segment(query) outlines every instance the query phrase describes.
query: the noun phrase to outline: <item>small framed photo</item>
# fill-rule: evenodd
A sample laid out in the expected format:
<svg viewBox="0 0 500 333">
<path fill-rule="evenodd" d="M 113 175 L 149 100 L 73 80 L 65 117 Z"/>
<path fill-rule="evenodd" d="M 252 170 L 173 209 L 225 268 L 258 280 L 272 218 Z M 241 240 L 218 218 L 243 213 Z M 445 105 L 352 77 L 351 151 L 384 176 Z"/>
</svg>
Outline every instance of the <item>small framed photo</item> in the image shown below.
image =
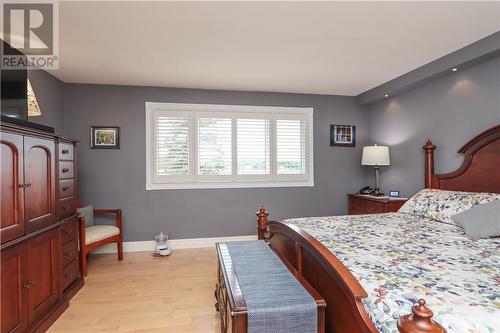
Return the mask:
<svg viewBox="0 0 500 333">
<path fill-rule="evenodd" d="M 352 125 L 330 125 L 330 146 L 355 147 L 356 143 L 356 127 Z"/>
<path fill-rule="evenodd" d="M 90 126 L 90 149 L 120 149 L 120 128 L 111 126 Z"/>
</svg>

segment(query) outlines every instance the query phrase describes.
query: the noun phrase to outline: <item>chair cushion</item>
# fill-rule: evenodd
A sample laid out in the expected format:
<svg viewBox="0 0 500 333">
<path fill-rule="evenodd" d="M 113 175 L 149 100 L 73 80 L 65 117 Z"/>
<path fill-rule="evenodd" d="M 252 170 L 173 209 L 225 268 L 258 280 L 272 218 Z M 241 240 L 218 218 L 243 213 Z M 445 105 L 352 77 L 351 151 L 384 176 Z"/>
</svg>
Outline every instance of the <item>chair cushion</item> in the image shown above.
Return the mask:
<svg viewBox="0 0 500 333">
<path fill-rule="evenodd" d="M 99 225 L 97 226 L 91 226 L 86 228 L 85 231 L 85 241 L 86 245 L 94 243 L 99 241 L 119 234 L 120 232 L 119 228 L 115 226 L 107 225 Z"/>
<path fill-rule="evenodd" d="M 93 205 L 89 205 L 77 209 L 77 214 L 78 212 L 79 216 L 83 217 L 85 221 L 85 226 L 88 227 L 95 225 L 94 220 Z"/>
</svg>

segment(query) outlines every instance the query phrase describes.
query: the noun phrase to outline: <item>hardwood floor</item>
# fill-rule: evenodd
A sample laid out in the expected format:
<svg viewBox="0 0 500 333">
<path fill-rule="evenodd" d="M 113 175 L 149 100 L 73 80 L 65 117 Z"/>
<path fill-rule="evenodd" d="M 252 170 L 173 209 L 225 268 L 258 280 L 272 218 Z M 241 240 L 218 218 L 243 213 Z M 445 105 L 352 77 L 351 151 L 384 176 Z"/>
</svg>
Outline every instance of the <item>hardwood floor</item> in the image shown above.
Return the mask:
<svg viewBox="0 0 500 333">
<path fill-rule="evenodd" d="M 214 309 L 215 300 L 213 295 L 216 281 L 216 255 L 215 248 L 176 250 L 169 258 L 153 258 L 150 253 L 125 253 L 123 262 L 116 261 L 116 254 L 93 255 L 89 260 L 88 275 L 85 286 L 71 301 L 70 307 L 54 324 L 48 332 L 53 333 L 82 332 L 128 332 L 201 333 L 220 332 L 218 314 Z"/>
</svg>

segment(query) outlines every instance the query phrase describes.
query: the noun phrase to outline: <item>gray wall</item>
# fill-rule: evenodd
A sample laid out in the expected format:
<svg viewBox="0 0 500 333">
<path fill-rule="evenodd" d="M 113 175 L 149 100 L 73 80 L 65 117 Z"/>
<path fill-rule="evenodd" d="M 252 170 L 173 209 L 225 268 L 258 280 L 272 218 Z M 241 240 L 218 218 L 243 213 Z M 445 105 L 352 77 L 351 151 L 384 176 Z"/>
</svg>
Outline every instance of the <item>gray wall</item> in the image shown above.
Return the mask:
<svg viewBox="0 0 500 333">
<path fill-rule="evenodd" d="M 27 73 L 31 83 L 41 110 L 41 116 L 29 117 L 30 121 L 45 125 L 50 126 L 55 128 L 56 133 L 63 133 L 64 129 L 64 111 L 63 107 L 64 93 L 64 89 L 65 83 L 43 70 L 31 70 Z"/>
<path fill-rule="evenodd" d="M 255 234 L 255 212 L 260 204 L 264 204 L 274 219 L 299 216 L 346 214 L 346 194 L 360 188 L 365 182 L 364 169 L 360 166 L 361 150 L 366 132 L 365 114 L 352 97 L 293 94 L 219 91 L 100 85 L 67 84 L 65 90 L 65 134 L 81 141 L 78 151 L 78 182 L 80 199 L 97 207 L 120 207 L 124 210 L 125 224 L 124 238 L 128 241 L 150 240 L 157 231 L 168 232 L 172 238 L 185 238 L 244 235 Z M 145 101 L 284 106 L 305 106 L 314 108 L 314 136 L 315 188 L 224 189 L 202 190 L 171 190 L 145 191 Z M 90 125 L 115 125 L 121 127 L 121 150 L 90 150 L 88 146 Z M 335 123 L 357 125 L 358 144 L 356 148 L 329 147 L 329 125 Z"/>
<path fill-rule="evenodd" d="M 382 169 L 382 190 L 399 189 L 404 196 L 412 195 L 423 187 L 423 144 L 429 137 L 438 146 L 436 153 L 436 171 L 440 173 L 452 171 L 462 163 L 462 157 L 456 152 L 463 143 L 480 132 L 500 122 L 500 57 L 449 75 L 367 107 L 358 106 L 353 97 L 295 94 L 220 91 L 98 85 L 65 84 L 45 71 L 29 72 L 43 115 L 29 120 L 55 127 L 56 131 L 81 140 L 78 150 L 79 197 L 85 202 L 94 203 L 96 207 L 121 207 L 125 212 L 125 241 L 149 240 L 159 230 L 168 232 L 173 238 L 185 238 L 255 234 L 254 212 L 260 204 L 264 204 L 275 219 L 299 216 L 342 214 L 346 212 L 346 194 L 373 180 L 372 169 L 360 166 L 361 147 L 365 144 L 388 144 L 391 148 L 391 166 Z M 145 101 L 314 107 L 315 188 L 179 190 L 145 191 Z M 121 150 L 89 150 L 89 125 L 116 125 L 122 127 Z M 355 124 L 358 128 L 358 144 L 356 148 L 338 148 L 329 146 L 329 125 L 335 123 Z"/>
<path fill-rule="evenodd" d="M 435 153 L 436 173 L 444 173 L 452 171 L 461 165 L 463 158 L 456 151 L 472 137 L 500 122 L 500 57 L 457 72 L 383 101 L 369 106 L 367 113 L 369 132 L 369 143 L 385 144 L 390 146 L 391 166 L 383 168 L 381 186 L 383 190 L 400 189 L 403 195 L 412 195 L 424 186 L 424 153 L 421 147 L 430 138 L 437 147 Z M 371 181 L 374 176 L 369 174 Z"/>
</svg>

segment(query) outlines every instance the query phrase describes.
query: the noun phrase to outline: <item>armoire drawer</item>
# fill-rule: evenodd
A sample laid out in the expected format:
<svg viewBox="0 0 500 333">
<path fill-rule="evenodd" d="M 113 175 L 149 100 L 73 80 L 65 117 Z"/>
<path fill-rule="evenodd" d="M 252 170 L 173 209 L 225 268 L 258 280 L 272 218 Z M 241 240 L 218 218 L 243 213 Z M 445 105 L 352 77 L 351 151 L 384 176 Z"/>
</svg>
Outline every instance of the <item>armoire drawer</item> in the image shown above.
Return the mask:
<svg viewBox="0 0 500 333">
<path fill-rule="evenodd" d="M 71 161 L 60 161 L 59 164 L 59 179 L 64 179 L 73 178 L 74 176 L 74 169 L 73 162 Z"/>
<path fill-rule="evenodd" d="M 60 142 L 58 151 L 59 155 L 59 160 L 73 160 L 74 158 L 74 149 L 72 144 L 62 143 L 61 144 Z"/>
<path fill-rule="evenodd" d="M 69 197 L 71 198 L 63 199 L 59 200 L 59 218 L 62 219 L 69 217 L 76 214 L 74 199 L 73 197 Z"/>
<path fill-rule="evenodd" d="M 63 180 L 59 180 L 59 198 L 63 198 L 72 197 L 74 194 L 74 179 L 67 179 Z"/>
<path fill-rule="evenodd" d="M 79 273 L 78 260 L 75 259 L 64 267 L 62 273 L 62 288 L 63 290 L 67 288 L 79 275 Z"/>
<path fill-rule="evenodd" d="M 78 251 L 77 240 L 73 240 L 69 242 L 63 245 L 62 245 L 61 249 L 62 253 L 62 262 L 63 266 L 65 266 L 76 258 L 77 256 Z"/>
<path fill-rule="evenodd" d="M 67 222 L 66 222 L 61 226 L 60 233 L 61 244 L 65 244 L 72 240 L 76 239 L 77 238 L 78 230 L 78 221 L 73 219 Z"/>
</svg>

